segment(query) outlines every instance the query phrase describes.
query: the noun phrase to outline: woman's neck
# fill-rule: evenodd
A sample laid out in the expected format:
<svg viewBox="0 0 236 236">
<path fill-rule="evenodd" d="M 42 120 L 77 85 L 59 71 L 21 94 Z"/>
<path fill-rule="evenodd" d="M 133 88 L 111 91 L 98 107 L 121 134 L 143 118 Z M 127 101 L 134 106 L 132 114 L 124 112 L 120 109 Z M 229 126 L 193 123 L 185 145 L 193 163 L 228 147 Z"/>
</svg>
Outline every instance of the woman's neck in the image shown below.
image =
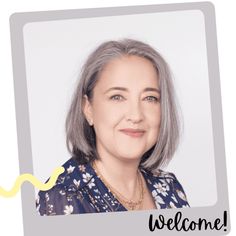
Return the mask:
<svg viewBox="0 0 236 236">
<path fill-rule="evenodd" d="M 113 188 L 117 190 L 121 193 L 127 198 L 130 199 L 136 196 L 137 189 L 138 185 L 138 168 L 140 160 L 135 159 L 131 160 L 125 160 L 117 158 L 113 158 L 106 156 L 107 157 L 104 156 L 99 159 L 94 161 L 97 169 L 102 176 Z"/>
</svg>

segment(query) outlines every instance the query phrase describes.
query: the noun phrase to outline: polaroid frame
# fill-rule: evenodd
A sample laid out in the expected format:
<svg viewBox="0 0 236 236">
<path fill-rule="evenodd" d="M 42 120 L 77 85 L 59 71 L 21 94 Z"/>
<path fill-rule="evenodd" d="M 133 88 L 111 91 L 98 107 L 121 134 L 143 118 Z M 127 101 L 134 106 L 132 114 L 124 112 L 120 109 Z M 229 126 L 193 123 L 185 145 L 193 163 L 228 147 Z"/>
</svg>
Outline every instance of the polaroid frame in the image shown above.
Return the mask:
<svg viewBox="0 0 236 236">
<path fill-rule="evenodd" d="M 22 186 L 22 201 L 24 228 L 25 236 L 36 235 L 48 235 L 53 234 L 58 236 L 77 232 L 82 232 L 89 235 L 102 233 L 106 235 L 118 235 L 125 234 L 148 235 L 152 233 L 149 227 L 150 213 L 155 218 L 160 220 L 160 215 L 163 215 L 166 219 L 173 218 L 179 211 L 183 215 L 182 217 L 190 220 L 197 221 L 200 217 L 212 222 L 219 218 L 223 223 L 223 227 L 219 230 L 212 230 L 209 228 L 200 230 L 202 235 L 220 235 L 228 233 L 230 229 L 229 216 L 223 212 L 228 212 L 229 208 L 224 145 L 220 85 L 216 35 L 215 15 L 213 5 L 208 2 L 200 2 L 198 3 L 186 3 L 157 5 L 122 7 L 100 8 L 89 9 L 69 10 L 39 12 L 15 13 L 10 18 L 13 67 L 16 112 L 17 122 L 18 148 L 19 153 L 20 173 L 32 173 L 33 169 L 29 115 L 24 48 L 23 29 L 27 23 L 45 21 L 53 21 L 67 19 L 71 19 L 86 18 L 104 16 L 118 16 L 130 14 L 138 14 L 175 11 L 199 10 L 203 13 L 205 20 L 206 42 L 209 74 L 210 94 L 212 118 L 213 136 L 215 156 L 215 163 L 217 183 L 217 202 L 214 206 L 164 210 L 158 211 L 154 210 L 150 211 L 130 212 L 118 212 L 110 214 L 87 214 L 64 216 L 44 217 L 37 215 L 35 208 L 35 201 L 34 186 L 26 184 Z M 176 233 L 176 229 L 171 230 L 164 226 L 163 229 L 158 229 L 162 235 L 172 235 Z M 193 234 L 198 232 L 197 228 L 196 230 L 187 232 Z"/>
</svg>

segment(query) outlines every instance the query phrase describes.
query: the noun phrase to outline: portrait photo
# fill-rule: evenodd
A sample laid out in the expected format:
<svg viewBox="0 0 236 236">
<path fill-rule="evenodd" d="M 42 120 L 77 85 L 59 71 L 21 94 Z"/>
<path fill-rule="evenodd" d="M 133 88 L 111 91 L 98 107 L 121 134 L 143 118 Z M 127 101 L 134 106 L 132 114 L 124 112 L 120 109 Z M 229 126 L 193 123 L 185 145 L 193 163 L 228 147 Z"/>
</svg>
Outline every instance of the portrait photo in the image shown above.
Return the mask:
<svg viewBox="0 0 236 236">
<path fill-rule="evenodd" d="M 200 11 L 189 11 L 185 12 L 156 13 L 139 15 L 116 16 L 71 20 L 31 23 L 24 26 L 24 34 L 29 107 L 31 126 L 33 163 L 34 173 L 44 182 L 48 179 L 53 169 L 64 164 L 69 158 L 77 153 L 67 153 L 65 124 L 73 94 L 82 96 L 86 95 L 75 91 L 79 79 L 83 77 L 82 68 L 88 56 L 90 60 L 97 58 L 84 68 L 84 73 L 94 73 L 101 69 L 112 60 L 129 54 L 121 49 L 130 45 L 130 55 L 137 55 L 141 58 L 145 58 L 144 44 L 149 44 L 155 51 L 161 55 L 168 66 L 168 75 L 162 75 L 170 77 L 173 88 L 167 96 L 171 96 L 176 107 L 177 118 L 171 110 L 168 119 L 179 120 L 179 127 L 172 127 L 176 124 L 166 124 L 166 129 L 170 129 L 168 135 L 170 139 L 179 136 L 179 143 L 171 143 L 165 152 L 170 152 L 168 159 L 172 159 L 168 166 L 164 166 L 168 172 L 174 173 L 181 181 L 189 201 L 190 207 L 213 205 L 217 199 L 212 136 L 211 115 L 208 79 L 206 45 L 204 34 L 204 17 Z M 119 106 L 118 110 L 123 111 L 122 102 L 113 101 L 111 111 L 104 109 L 98 103 L 98 108 L 107 118 L 119 115 L 113 106 Z M 130 69 L 133 74 L 129 86 L 135 90 L 135 85 L 139 81 L 134 77 L 141 74 L 142 69 L 137 63 L 137 68 Z M 77 119 L 71 127 L 67 127 L 75 132 L 80 122 L 84 118 L 78 110 L 72 117 L 67 119 Z M 116 142 L 124 141 L 124 144 L 117 143 L 118 146 L 125 145 L 125 150 L 136 149 L 124 136 Z M 117 129 L 142 128 L 142 124 L 131 125 L 122 123 Z M 127 83 L 127 78 L 117 75 L 114 87 L 122 87 L 122 77 Z M 106 42 L 101 50 L 100 55 L 93 55 L 93 51 Z M 154 158 L 158 161 L 162 150 L 161 146 Z M 104 62 L 100 62 L 107 52 L 115 55 L 108 55 Z M 153 166 L 163 164 L 168 160 L 161 160 Z M 163 113 L 162 122 L 168 122 L 166 117 Z M 81 180 L 73 176 L 70 182 Z M 102 132 L 113 128 L 104 126 Z M 153 93 L 159 99 L 163 95 Z M 134 137 L 134 142 L 139 141 L 139 137 Z M 135 45 L 135 41 L 139 41 L 141 46 Z M 89 69 L 93 65 L 100 68 Z M 160 118 L 156 117 L 156 122 L 160 122 Z M 122 45 L 114 45 L 119 42 L 120 40 Z M 132 48 L 137 51 L 132 53 Z M 150 112 L 151 106 L 146 111 Z M 82 140 L 82 135 L 77 138 Z M 112 83 L 107 87 L 113 87 Z M 143 149 L 140 154 L 147 150 Z M 129 62 L 123 61 L 125 65 Z M 175 134 L 176 130 L 180 134 Z M 103 63 L 102 67 L 99 63 Z"/>
</svg>

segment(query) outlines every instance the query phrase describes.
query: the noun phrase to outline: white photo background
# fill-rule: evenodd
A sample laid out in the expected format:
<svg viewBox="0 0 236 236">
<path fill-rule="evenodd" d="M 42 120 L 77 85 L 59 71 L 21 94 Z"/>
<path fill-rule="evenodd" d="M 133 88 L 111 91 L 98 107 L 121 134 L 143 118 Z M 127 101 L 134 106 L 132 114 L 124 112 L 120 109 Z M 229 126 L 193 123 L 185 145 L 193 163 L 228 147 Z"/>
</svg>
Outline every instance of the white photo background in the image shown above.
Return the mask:
<svg viewBox="0 0 236 236">
<path fill-rule="evenodd" d="M 201 11 L 193 10 L 118 16 L 86 18 L 30 23 L 24 25 L 24 40 L 29 112 L 34 175 L 40 180 L 45 182 L 55 168 L 61 165 L 69 159 L 70 155 L 66 148 L 64 123 L 66 115 L 81 67 L 89 54 L 101 43 L 108 40 L 115 40 L 123 38 L 131 38 L 143 41 L 149 44 L 162 54 L 170 66 L 173 74 L 175 87 L 183 119 L 184 129 L 178 150 L 166 170 L 175 173 L 184 188 L 191 206 L 198 207 L 213 205 L 217 202 L 217 195 L 211 112 L 205 32 L 204 17 Z"/>
</svg>

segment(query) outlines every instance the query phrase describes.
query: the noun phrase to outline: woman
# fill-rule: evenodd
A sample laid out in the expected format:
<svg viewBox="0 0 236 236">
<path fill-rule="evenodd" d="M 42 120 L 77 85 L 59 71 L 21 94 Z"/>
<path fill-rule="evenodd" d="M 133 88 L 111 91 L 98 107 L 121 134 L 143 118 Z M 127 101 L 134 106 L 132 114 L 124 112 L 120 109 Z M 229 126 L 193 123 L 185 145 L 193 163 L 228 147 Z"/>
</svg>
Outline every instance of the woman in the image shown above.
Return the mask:
<svg viewBox="0 0 236 236">
<path fill-rule="evenodd" d="M 166 61 L 152 48 L 143 42 L 128 39 L 117 41 L 111 41 L 103 43 L 90 55 L 85 64 L 66 120 L 67 146 L 73 157 L 63 165 L 65 172 L 60 175 L 54 187 L 46 192 L 40 191 L 37 203 L 38 210 L 41 215 L 75 214 L 82 213 L 158 209 L 184 207 L 188 206 L 184 191 L 174 174 L 162 171 L 160 167 L 167 164 L 173 155 L 177 147 L 179 135 L 179 128 L 173 88 L 169 70 Z"/>
</svg>

